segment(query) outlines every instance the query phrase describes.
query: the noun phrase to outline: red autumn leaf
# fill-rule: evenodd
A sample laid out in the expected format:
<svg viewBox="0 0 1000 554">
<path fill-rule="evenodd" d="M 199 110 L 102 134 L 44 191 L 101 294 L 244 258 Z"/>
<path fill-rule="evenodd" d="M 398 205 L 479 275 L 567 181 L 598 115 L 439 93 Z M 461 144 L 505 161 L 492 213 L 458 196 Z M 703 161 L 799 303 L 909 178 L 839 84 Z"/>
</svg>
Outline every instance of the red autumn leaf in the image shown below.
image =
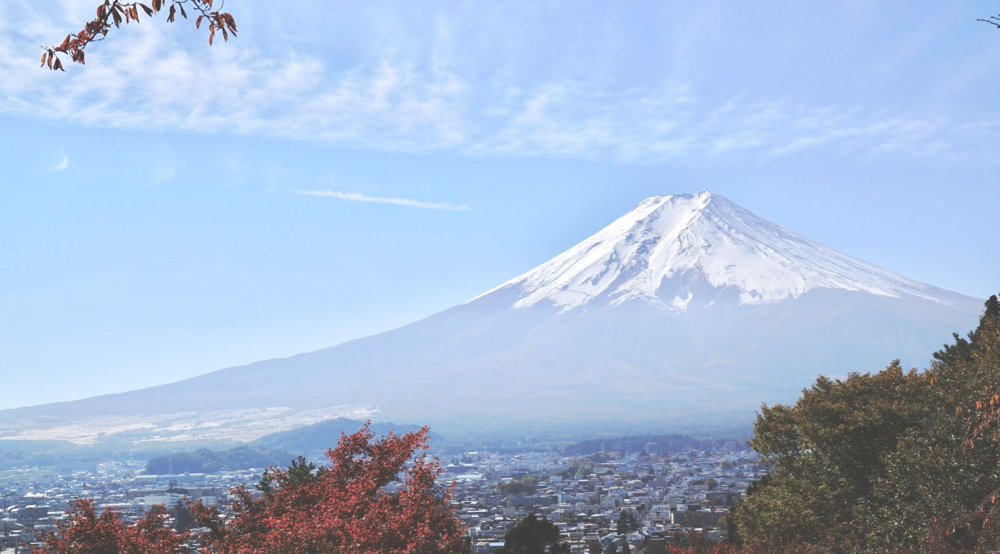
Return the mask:
<svg viewBox="0 0 1000 554">
<path fill-rule="evenodd" d="M 185 533 L 176 533 L 166 523 L 169 513 L 161 506 L 156 506 L 133 526 L 126 525 L 116 510 L 108 509 L 99 515 L 93 501 L 89 499 L 80 499 L 73 504 L 67 521 L 57 523 L 57 532 L 44 536 L 43 546 L 31 549 L 34 554 L 113 554 L 118 553 L 179 554 L 188 550 L 183 546 L 189 536 Z"/>
<path fill-rule="evenodd" d="M 122 23 L 140 22 L 140 9 L 150 18 L 164 8 L 164 0 L 146 0 L 150 3 L 138 2 L 125 2 L 121 0 L 105 0 L 97 6 L 95 19 L 86 23 L 83 29 L 77 33 L 68 35 L 60 45 L 53 47 L 47 47 L 41 62 L 42 67 L 47 65 L 51 69 L 65 70 L 62 61 L 56 66 L 55 61 L 59 59 L 57 53 L 69 54 L 71 61 L 84 64 L 83 51 L 90 43 L 101 40 L 107 36 L 112 25 L 116 28 L 120 28 Z M 209 44 L 213 45 L 215 32 L 222 30 L 224 40 L 228 41 L 229 32 L 236 36 L 237 29 L 235 21 L 230 13 L 211 11 L 213 4 L 212 0 L 172 0 L 167 20 L 174 23 L 178 9 L 183 18 L 188 17 L 183 4 L 188 1 L 200 12 L 195 27 L 199 29 L 203 18 L 209 18 Z"/>
<path fill-rule="evenodd" d="M 258 488 L 265 493 L 256 497 L 244 488 L 233 489 L 232 518 L 224 519 L 216 509 L 195 504 L 192 509 L 199 524 L 212 530 L 206 541 L 210 551 L 232 554 L 302 552 L 369 554 L 388 552 L 420 552 L 449 553 L 468 552 L 464 529 L 451 508 L 449 490 L 437 486 L 436 479 L 442 470 L 436 460 L 428 460 L 424 454 L 428 429 L 375 440 L 367 424 L 355 434 L 342 436 L 338 446 L 326 453 L 332 464 L 313 472 L 295 463 L 289 471 L 269 470 Z"/>
</svg>

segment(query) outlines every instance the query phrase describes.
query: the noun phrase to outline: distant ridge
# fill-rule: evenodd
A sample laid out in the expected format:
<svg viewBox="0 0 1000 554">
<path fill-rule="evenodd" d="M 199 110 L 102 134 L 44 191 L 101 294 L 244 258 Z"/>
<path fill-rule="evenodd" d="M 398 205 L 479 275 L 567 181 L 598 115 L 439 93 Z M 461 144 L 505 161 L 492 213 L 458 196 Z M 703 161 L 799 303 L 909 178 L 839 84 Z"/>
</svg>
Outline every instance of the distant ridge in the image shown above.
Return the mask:
<svg viewBox="0 0 1000 554">
<path fill-rule="evenodd" d="M 836 377 L 855 371 L 879 370 L 897 357 L 907 366 L 923 366 L 952 333 L 973 329 L 983 306 L 979 300 L 919 283 L 831 249 L 759 217 L 723 197 L 709 192 L 651 197 L 603 229 L 545 263 L 465 303 L 397 329 L 314 352 L 221 370 L 175 383 L 126 393 L 0 412 L 0 438 L 61 439 L 85 442 L 97 440 L 97 432 L 161 441 L 227 437 L 246 440 L 336 417 L 430 423 L 447 434 L 457 430 L 507 430 L 513 433 L 543 433 L 585 427 L 634 434 L 733 425 L 748 426 L 761 403 L 790 402 L 820 374 Z"/>
<path fill-rule="evenodd" d="M 357 432 L 365 422 L 343 418 L 333 419 L 294 429 L 268 434 L 252 442 L 254 446 L 267 449 L 279 449 L 309 456 L 319 456 L 337 445 L 341 437 L 341 433 L 351 434 Z M 390 432 L 396 434 L 403 434 L 407 432 L 420 430 L 420 426 L 373 422 L 368 429 L 377 437 L 387 436 Z"/>
</svg>

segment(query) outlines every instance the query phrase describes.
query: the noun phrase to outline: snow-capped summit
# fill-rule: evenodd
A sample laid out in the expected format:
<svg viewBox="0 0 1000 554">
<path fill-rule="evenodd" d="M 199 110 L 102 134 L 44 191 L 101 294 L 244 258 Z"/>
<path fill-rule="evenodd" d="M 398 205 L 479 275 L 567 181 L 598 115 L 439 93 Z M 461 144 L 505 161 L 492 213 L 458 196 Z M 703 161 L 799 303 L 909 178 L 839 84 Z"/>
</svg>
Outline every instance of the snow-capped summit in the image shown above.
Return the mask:
<svg viewBox="0 0 1000 554">
<path fill-rule="evenodd" d="M 182 381 L 132 392 L 0 412 L 0 438 L 96 440 L 112 426 L 159 441 L 244 437 L 348 412 L 376 414 L 388 421 L 428 423 L 440 429 L 474 433 L 505 428 L 517 437 L 546 428 L 566 433 L 678 430 L 677 426 L 748 425 L 761 404 L 790 403 L 819 375 L 842 376 L 849 372 L 876 370 L 897 358 L 907 367 L 923 366 L 951 334 L 973 328 L 982 309 L 982 301 L 919 283 L 830 249 L 758 217 L 721 196 L 706 193 L 651 197 L 592 237 L 534 269 L 473 300 L 399 328 L 313 352 L 221 370 Z"/>
<path fill-rule="evenodd" d="M 644 299 L 668 308 L 683 311 L 701 291 L 729 287 L 737 290 L 740 304 L 763 303 L 795 298 L 812 289 L 822 288 L 864 292 L 891 297 L 910 295 L 944 302 L 927 286 L 826 247 L 757 216 L 720 195 L 707 192 L 650 197 L 605 228 L 547 262 L 481 296 L 500 290 L 516 291 L 515 308 L 525 308 L 547 301 L 567 311 L 601 299 L 613 305 L 635 298 Z"/>
</svg>

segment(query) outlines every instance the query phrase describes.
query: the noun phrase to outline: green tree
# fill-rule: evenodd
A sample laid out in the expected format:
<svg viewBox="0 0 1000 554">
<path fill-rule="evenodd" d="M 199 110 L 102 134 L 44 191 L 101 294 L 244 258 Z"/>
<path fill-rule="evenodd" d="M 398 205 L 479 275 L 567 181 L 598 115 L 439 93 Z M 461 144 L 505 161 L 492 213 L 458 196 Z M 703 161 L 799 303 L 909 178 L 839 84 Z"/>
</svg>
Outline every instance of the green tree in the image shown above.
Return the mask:
<svg viewBox="0 0 1000 554">
<path fill-rule="evenodd" d="M 306 460 L 304 456 L 297 456 L 286 471 L 280 472 L 269 469 L 265 470 L 260 480 L 254 487 L 263 493 L 266 498 L 273 500 L 277 491 L 277 486 L 288 487 L 294 487 L 315 482 L 321 479 L 327 468 L 323 467 L 318 468 L 315 464 Z"/>
<path fill-rule="evenodd" d="M 531 494 L 537 492 L 538 477 L 531 475 L 524 475 L 518 479 L 509 483 L 501 483 L 497 485 L 497 491 L 502 494 L 510 495 Z"/>
<path fill-rule="evenodd" d="M 1000 318 L 1000 302 L 994 294 L 985 302 L 985 309 L 980 321 L 980 326 L 968 334 L 968 339 L 962 337 L 957 333 L 953 333 L 954 344 L 945 344 L 941 350 L 933 354 L 934 359 L 945 364 L 953 364 L 957 362 L 972 362 L 974 350 L 981 349 L 984 342 L 982 335 L 988 332 L 989 321 Z"/>
<path fill-rule="evenodd" d="M 505 534 L 505 545 L 498 552 L 504 554 L 569 554 L 569 547 L 559 542 L 560 538 L 559 529 L 551 522 L 544 518 L 540 518 L 534 513 L 529 513 L 525 519 L 518 523 Z"/>
<path fill-rule="evenodd" d="M 174 528 L 181 533 L 188 531 L 195 524 L 195 518 L 187 506 L 187 502 L 182 500 L 177 502 L 171 510 L 171 512 L 174 518 Z"/>
<path fill-rule="evenodd" d="M 991 497 L 998 484 L 997 471 L 1000 466 L 1000 435 L 990 431 L 1000 398 L 995 391 L 1000 391 L 1000 304 L 994 295 L 987 302 L 978 327 L 969 335 L 960 355 L 949 356 L 939 351 L 932 366 L 925 374 L 931 386 L 924 403 L 934 408 L 924 424 L 908 430 L 901 438 L 897 448 L 884 457 L 886 476 L 875 489 L 870 514 L 871 540 L 883 544 L 935 544 L 936 550 L 996 550 L 996 532 L 983 505 L 992 506 Z"/>
<path fill-rule="evenodd" d="M 660 541 L 653 541 L 647 540 L 641 552 L 644 554 L 669 554 L 667 547 Z"/>
<path fill-rule="evenodd" d="M 617 528 L 619 533 L 626 534 L 633 531 L 638 531 L 640 528 L 640 523 L 637 516 L 630 510 L 622 510 L 622 511 L 617 521 Z"/>
<path fill-rule="evenodd" d="M 740 538 L 750 543 L 817 545 L 840 551 L 873 550 L 922 550 L 931 545 L 943 550 L 980 548 L 991 540 L 991 527 L 982 504 L 1000 484 L 996 473 L 1000 465 L 1000 391 L 1000 343 L 1000 303 L 992 296 L 976 330 L 936 354 L 932 367 L 923 372 L 904 371 L 897 361 L 875 375 L 851 373 L 844 381 L 822 377 L 792 406 L 763 407 L 758 416 L 751 445 L 772 468 L 771 476 L 753 484 L 732 515 Z"/>
</svg>

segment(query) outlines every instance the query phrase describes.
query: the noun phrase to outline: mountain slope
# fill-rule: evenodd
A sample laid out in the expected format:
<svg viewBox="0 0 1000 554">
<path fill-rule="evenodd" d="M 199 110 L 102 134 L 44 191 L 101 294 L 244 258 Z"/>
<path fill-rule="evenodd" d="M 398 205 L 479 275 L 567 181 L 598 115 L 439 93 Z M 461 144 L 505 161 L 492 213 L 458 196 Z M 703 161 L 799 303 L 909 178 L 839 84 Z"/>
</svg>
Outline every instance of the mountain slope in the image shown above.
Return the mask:
<svg viewBox="0 0 1000 554">
<path fill-rule="evenodd" d="M 798 297 L 812 289 L 863 291 L 882 296 L 898 297 L 909 295 L 931 300 L 940 300 L 929 287 L 833 250 L 758 217 L 721 196 L 706 191 L 695 195 L 675 195 L 649 198 L 601 231 L 551 260 L 483 295 L 509 288 L 519 289 L 519 298 L 513 307 L 524 308 L 546 300 L 569 311 L 603 297 L 615 304 L 635 298 L 663 300 L 657 293 L 665 280 L 671 280 L 690 272 L 698 273 L 712 287 L 736 287 L 742 304 L 769 302 Z M 690 300 L 687 296 L 674 296 L 667 305 L 682 310 Z"/>
<path fill-rule="evenodd" d="M 314 352 L 227 369 L 167 385 L 73 402 L 0 412 L 0 437 L 93 439 L 97 428 L 106 433 L 132 433 L 141 439 L 169 440 L 219 436 L 248 438 L 336 416 L 366 416 L 439 425 L 447 429 L 554 428 L 585 422 L 591 426 L 663 429 L 692 424 L 749 423 L 760 403 L 789 402 L 820 373 L 840 377 L 851 371 L 878 370 L 897 357 L 905 364 L 922 366 L 951 333 L 974 327 L 982 302 L 919 283 L 827 248 L 754 215 L 721 196 L 705 193 L 650 198 L 598 233 L 542 265 L 466 303 L 401 328 Z"/>
</svg>

